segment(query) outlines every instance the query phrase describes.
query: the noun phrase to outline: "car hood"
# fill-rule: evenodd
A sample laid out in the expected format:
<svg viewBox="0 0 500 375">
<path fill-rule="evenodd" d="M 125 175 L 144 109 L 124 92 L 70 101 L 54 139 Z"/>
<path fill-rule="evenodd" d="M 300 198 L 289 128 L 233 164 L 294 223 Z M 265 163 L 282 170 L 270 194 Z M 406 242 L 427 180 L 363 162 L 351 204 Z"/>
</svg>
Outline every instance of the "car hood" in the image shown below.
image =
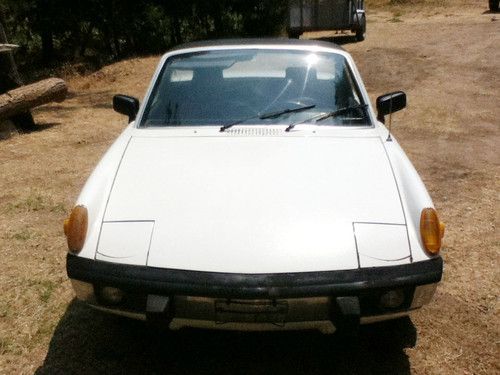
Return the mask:
<svg viewBox="0 0 500 375">
<path fill-rule="evenodd" d="M 103 221 L 107 223 L 129 223 L 124 232 L 130 233 L 130 223 L 152 223 L 144 237 L 147 243 L 145 262 L 148 266 L 216 272 L 258 273 L 301 272 L 359 268 L 359 261 L 354 230 L 356 223 L 377 223 L 404 225 L 405 221 L 395 180 L 381 139 L 377 137 L 295 137 L 291 136 L 259 137 L 230 137 L 221 135 L 215 136 L 157 137 L 133 137 L 125 152 L 115 179 Z"/>
</svg>

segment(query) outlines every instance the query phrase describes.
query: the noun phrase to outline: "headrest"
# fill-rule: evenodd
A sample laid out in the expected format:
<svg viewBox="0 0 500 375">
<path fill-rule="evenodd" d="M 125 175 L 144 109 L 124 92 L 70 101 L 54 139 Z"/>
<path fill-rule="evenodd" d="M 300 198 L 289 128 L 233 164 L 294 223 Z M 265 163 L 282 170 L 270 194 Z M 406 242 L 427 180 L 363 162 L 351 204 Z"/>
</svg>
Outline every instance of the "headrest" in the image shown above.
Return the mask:
<svg viewBox="0 0 500 375">
<path fill-rule="evenodd" d="M 208 83 L 215 83 L 223 81 L 223 72 L 222 68 L 216 68 L 199 68 L 194 70 L 193 75 L 193 82 L 200 82 L 205 84 Z"/>
</svg>

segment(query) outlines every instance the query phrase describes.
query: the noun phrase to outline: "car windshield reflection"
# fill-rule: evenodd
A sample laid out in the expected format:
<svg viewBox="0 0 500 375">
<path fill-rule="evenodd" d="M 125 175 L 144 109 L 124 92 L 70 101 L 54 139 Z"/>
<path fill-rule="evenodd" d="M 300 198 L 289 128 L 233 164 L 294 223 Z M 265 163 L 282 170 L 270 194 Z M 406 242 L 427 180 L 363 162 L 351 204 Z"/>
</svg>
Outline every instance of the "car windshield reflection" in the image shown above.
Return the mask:
<svg viewBox="0 0 500 375">
<path fill-rule="evenodd" d="M 140 123 L 142 127 L 183 126 L 200 126 L 207 125 L 224 126 L 228 124 L 283 124 L 300 123 L 323 113 L 330 113 L 342 108 L 356 108 L 365 105 L 346 59 L 343 55 L 336 53 L 311 53 L 310 51 L 256 49 L 220 50 L 174 55 L 166 61 L 148 102 Z M 320 125 L 361 126 L 371 125 L 365 110 L 349 111 L 322 121 Z M 262 116 L 262 114 L 282 112 L 281 116 Z M 306 110 L 293 111 L 298 108 L 306 108 Z"/>
</svg>

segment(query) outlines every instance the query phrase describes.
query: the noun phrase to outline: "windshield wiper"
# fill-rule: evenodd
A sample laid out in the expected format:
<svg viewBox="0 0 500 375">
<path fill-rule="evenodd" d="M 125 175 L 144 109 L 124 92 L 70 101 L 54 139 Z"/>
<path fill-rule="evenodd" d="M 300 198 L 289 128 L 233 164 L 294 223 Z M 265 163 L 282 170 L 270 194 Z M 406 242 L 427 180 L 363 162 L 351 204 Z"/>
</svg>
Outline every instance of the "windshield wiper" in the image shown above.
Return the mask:
<svg viewBox="0 0 500 375">
<path fill-rule="evenodd" d="M 259 119 L 266 119 L 277 118 L 283 115 L 287 114 L 300 112 L 311 109 L 315 108 L 317 106 L 314 104 L 310 104 L 312 105 L 308 105 L 295 108 L 289 108 L 274 112 L 266 113 L 259 116 Z"/>
<path fill-rule="evenodd" d="M 321 113 L 320 114 L 299 122 L 293 123 L 288 126 L 284 131 L 288 132 L 294 128 L 295 126 L 315 120 L 316 120 L 316 122 L 322 121 L 328 118 L 333 117 L 334 117 L 347 111 L 353 110 L 361 108 L 365 108 L 369 105 L 363 104 L 365 105 L 357 105 L 355 106 L 342 108 L 334 111 Z"/>
<path fill-rule="evenodd" d="M 260 118 L 260 115 L 255 115 L 248 117 L 225 125 L 224 125 L 220 128 L 220 132 L 223 132 L 228 129 L 232 127 L 243 123 L 250 120 Z"/>
<path fill-rule="evenodd" d="M 324 112 L 319 114 L 304 120 L 290 124 L 285 130 L 287 132 L 288 132 L 293 129 L 296 125 L 304 124 L 322 117 L 329 113 L 326 112 Z"/>
<path fill-rule="evenodd" d="M 366 104 L 360 104 L 358 105 L 341 108 L 337 110 L 326 113 L 322 116 L 317 119 L 316 118 L 316 122 L 319 122 L 327 119 L 333 117 L 335 117 L 345 112 L 358 109 L 365 109 L 369 106 Z"/>
<path fill-rule="evenodd" d="M 274 112 L 267 113 L 255 115 L 233 122 L 225 125 L 220 128 L 220 132 L 223 132 L 228 129 L 232 127 L 254 119 L 258 119 L 262 120 L 267 119 L 276 118 L 286 114 L 299 112 L 314 108 L 317 106 L 314 103 L 313 105 L 309 105 L 290 109 L 290 108 Z"/>
</svg>

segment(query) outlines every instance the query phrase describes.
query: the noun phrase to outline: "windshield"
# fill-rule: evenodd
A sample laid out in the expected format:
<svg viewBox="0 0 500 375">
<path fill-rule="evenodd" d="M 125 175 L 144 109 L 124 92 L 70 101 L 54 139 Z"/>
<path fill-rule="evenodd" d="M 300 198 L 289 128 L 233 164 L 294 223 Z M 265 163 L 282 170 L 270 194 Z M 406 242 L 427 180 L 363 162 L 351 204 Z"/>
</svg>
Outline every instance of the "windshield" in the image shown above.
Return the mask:
<svg viewBox="0 0 500 375">
<path fill-rule="evenodd" d="M 327 116 L 316 125 L 363 126 L 370 125 L 367 110 L 346 60 L 342 55 L 334 53 L 315 53 L 308 51 L 252 49 L 235 50 L 231 49 L 176 55 L 167 60 L 154 88 L 141 121 L 142 127 L 183 126 L 200 126 L 207 125 L 224 126 L 238 124 L 271 124 L 314 123 L 323 115 L 347 108 L 334 116 Z"/>
</svg>

